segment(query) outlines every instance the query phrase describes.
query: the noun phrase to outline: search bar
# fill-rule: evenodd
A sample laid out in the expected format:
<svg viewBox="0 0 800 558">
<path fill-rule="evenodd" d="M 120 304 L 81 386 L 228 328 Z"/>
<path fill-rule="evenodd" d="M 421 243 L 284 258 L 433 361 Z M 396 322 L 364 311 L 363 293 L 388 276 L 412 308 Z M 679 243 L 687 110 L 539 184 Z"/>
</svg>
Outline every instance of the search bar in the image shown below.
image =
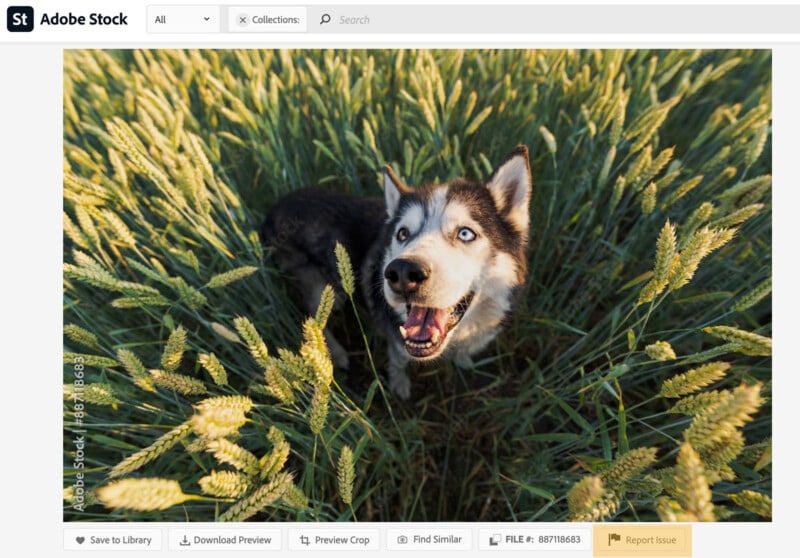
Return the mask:
<svg viewBox="0 0 800 558">
<path fill-rule="evenodd" d="M 800 5 L 740 4 L 729 5 L 699 4 L 661 5 L 605 5 L 551 4 L 525 5 L 340 5 L 332 4 L 296 7 L 249 6 L 228 8 L 228 32 L 300 32 L 328 34 L 368 33 L 380 35 L 402 33 L 429 34 L 583 34 L 587 33 L 602 34 L 705 34 L 728 33 L 736 34 L 773 33 L 793 34 L 800 33 Z"/>
</svg>

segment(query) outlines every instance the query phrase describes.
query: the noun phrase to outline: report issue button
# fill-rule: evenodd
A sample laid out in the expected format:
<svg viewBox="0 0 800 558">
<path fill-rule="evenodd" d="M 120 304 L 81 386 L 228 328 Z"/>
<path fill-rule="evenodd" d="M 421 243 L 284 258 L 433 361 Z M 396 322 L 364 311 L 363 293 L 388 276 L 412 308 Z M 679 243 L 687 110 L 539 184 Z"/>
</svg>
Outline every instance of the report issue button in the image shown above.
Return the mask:
<svg viewBox="0 0 800 558">
<path fill-rule="evenodd" d="M 662 556 L 679 557 L 692 557 L 692 528 L 691 524 L 667 525 L 643 525 L 603 524 L 594 526 L 593 537 L 593 553 L 595 557 L 625 556 L 658 557 Z"/>
</svg>

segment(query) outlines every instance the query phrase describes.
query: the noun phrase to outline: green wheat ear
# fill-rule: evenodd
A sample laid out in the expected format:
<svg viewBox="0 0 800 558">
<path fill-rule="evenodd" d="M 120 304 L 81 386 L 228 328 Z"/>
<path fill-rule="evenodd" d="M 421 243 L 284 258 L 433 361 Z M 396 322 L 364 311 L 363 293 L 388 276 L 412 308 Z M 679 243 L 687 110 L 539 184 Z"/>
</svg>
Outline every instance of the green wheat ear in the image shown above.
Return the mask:
<svg viewBox="0 0 800 558">
<path fill-rule="evenodd" d="M 114 509 L 129 509 L 139 511 L 148 511 L 163 510 L 197 497 L 183 493 L 179 483 L 174 480 L 155 478 L 144 478 L 142 479 L 128 479 L 117 481 L 97 489 L 96 493 L 99 500 L 107 507 Z"/>
<path fill-rule="evenodd" d="M 772 292 L 772 278 L 770 277 L 759 284 L 739 299 L 731 308 L 735 311 L 741 312 L 750 308 L 756 304 Z"/>
<path fill-rule="evenodd" d="M 73 341 L 85 346 L 85 347 L 96 350 L 100 350 L 100 345 L 96 335 L 74 324 L 68 324 L 64 326 L 64 334 Z"/>
<path fill-rule="evenodd" d="M 337 466 L 337 484 L 340 497 L 344 503 L 348 506 L 352 504 L 353 488 L 355 477 L 354 457 L 351 448 L 346 444 L 341 451 Z"/>
</svg>

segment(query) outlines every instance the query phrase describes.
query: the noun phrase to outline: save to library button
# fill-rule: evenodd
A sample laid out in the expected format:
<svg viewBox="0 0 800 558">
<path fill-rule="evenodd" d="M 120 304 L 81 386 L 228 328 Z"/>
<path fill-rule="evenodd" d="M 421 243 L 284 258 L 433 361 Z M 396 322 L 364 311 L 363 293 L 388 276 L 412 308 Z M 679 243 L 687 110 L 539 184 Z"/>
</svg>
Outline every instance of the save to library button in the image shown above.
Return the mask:
<svg viewBox="0 0 800 558">
<path fill-rule="evenodd" d="M 630 556 L 657 557 L 661 556 L 690 557 L 692 553 L 692 536 L 691 525 L 642 525 L 604 524 L 594 526 L 593 541 L 593 553 L 595 557 L 616 556 Z"/>
</svg>

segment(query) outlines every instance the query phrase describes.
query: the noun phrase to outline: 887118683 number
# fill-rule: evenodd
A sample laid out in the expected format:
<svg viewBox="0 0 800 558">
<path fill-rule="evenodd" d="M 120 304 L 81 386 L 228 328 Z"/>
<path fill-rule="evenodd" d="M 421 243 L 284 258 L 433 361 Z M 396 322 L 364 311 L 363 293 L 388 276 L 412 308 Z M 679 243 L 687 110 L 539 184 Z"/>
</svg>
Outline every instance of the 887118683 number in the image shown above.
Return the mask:
<svg viewBox="0 0 800 558">
<path fill-rule="evenodd" d="M 539 544 L 579 544 L 581 541 L 581 536 L 576 534 L 577 535 L 539 535 L 538 540 Z"/>
</svg>

